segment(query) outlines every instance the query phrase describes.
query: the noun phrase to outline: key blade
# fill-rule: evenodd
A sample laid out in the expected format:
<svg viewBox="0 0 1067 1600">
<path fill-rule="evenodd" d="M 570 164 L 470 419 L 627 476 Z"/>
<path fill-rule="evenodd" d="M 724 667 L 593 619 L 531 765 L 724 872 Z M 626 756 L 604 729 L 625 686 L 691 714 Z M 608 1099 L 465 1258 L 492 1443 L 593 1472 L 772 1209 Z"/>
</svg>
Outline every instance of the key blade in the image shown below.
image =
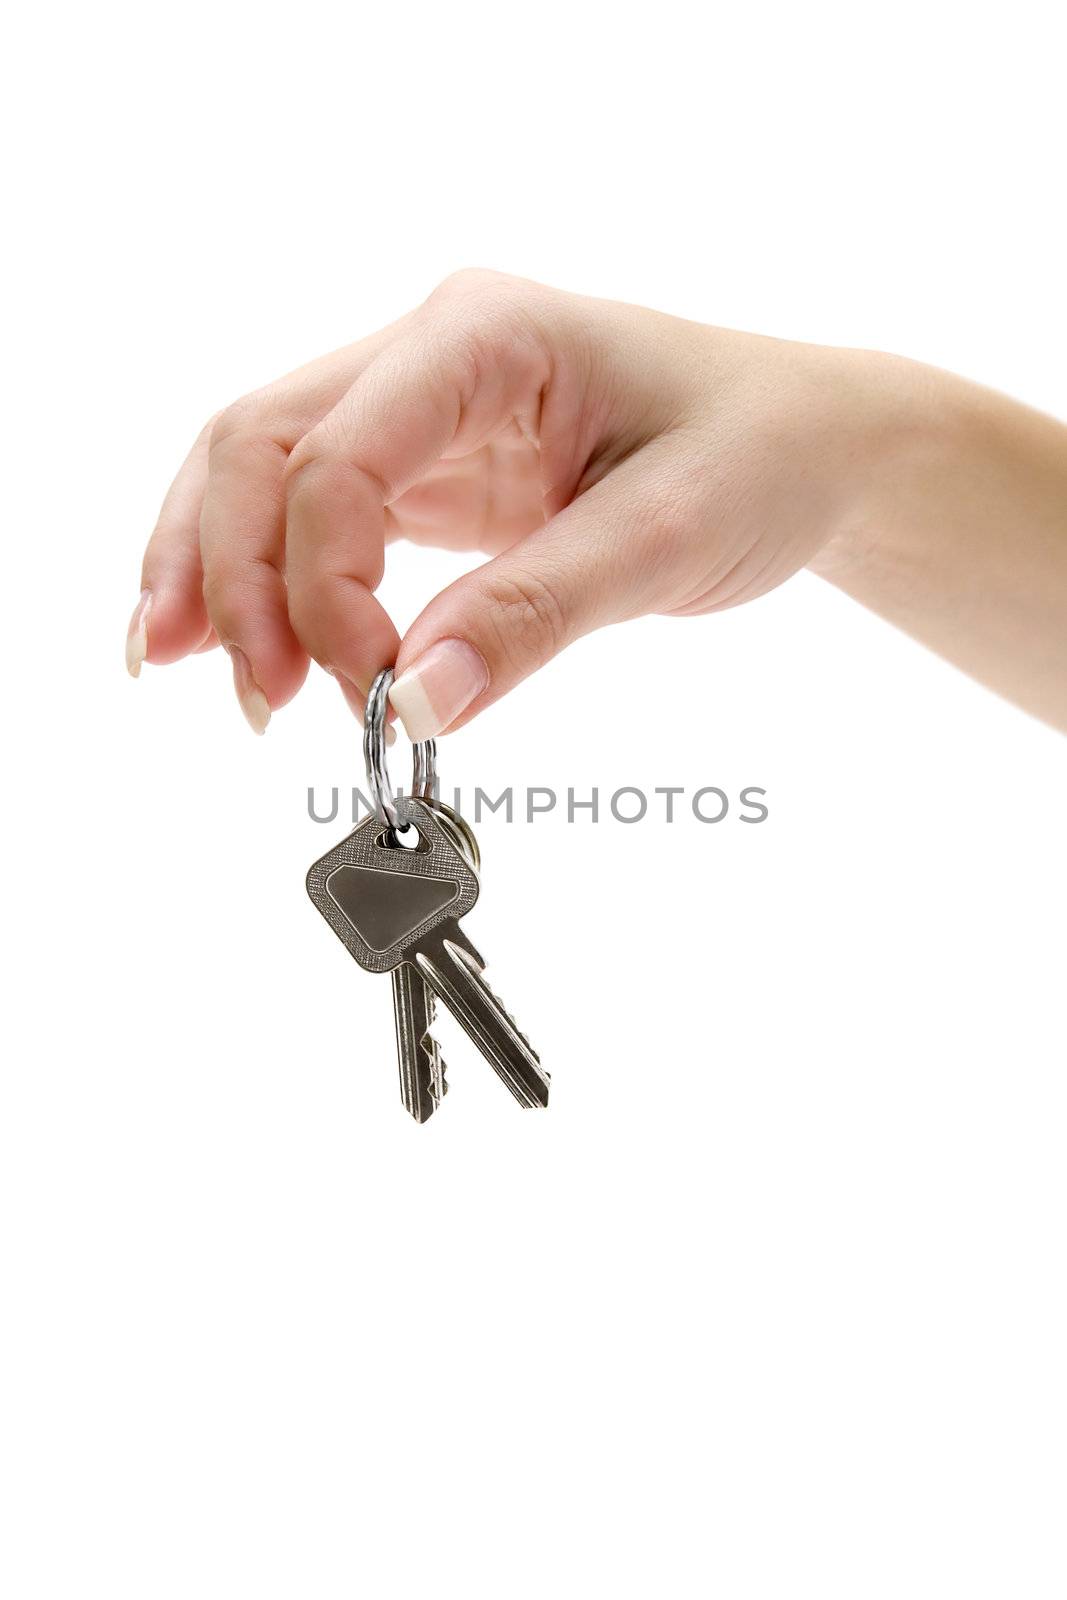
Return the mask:
<svg viewBox="0 0 1067 1600">
<path fill-rule="evenodd" d="M 541 1068 L 538 1056 L 489 987 L 481 972 L 481 959 L 455 924 L 445 924 L 421 941 L 408 957 L 500 1076 L 520 1104 L 530 1109 L 547 1107 L 549 1094 L 549 1075 Z"/>
<path fill-rule="evenodd" d="M 418 1123 L 426 1122 L 439 1105 L 447 1089 L 444 1061 L 438 1044 L 431 1033 L 434 1017 L 434 995 L 418 972 L 406 962 L 391 972 L 401 1089 L 404 1106 Z"/>
</svg>

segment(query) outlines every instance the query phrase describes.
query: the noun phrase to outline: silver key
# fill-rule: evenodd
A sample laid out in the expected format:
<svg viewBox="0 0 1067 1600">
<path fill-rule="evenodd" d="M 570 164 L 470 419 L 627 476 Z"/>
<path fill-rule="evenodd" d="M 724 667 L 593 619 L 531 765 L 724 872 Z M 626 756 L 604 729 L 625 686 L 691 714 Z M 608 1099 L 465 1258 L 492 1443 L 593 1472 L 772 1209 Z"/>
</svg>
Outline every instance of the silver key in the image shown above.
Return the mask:
<svg viewBox="0 0 1067 1600">
<path fill-rule="evenodd" d="M 445 1064 L 440 1047 L 432 1032 L 436 1007 L 434 991 L 411 963 L 403 962 L 391 972 L 401 1094 L 404 1106 L 418 1123 L 426 1121 L 439 1106 L 447 1088 Z M 427 795 L 423 797 L 470 866 L 477 872 L 480 861 L 477 843 L 472 831 L 459 815 L 444 803 Z"/>
<path fill-rule="evenodd" d="M 455 922 L 442 924 L 420 938 L 412 951 L 419 972 L 459 1022 L 519 1102 L 528 1109 L 548 1106 L 549 1076 L 540 1066 L 539 1057 L 483 978 L 485 963 Z M 413 959 L 407 955 L 405 965 Z"/>
<path fill-rule="evenodd" d="M 418 1123 L 425 1122 L 439 1106 L 446 1091 L 445 1065 L 439 1045 L 432 1033 L 435 1009 L 435 994 L 411 963 L 403 962 L 392 971 L 392 987 L 401 1091 L 404 1106 Z"/>
<path fill-rule="evenodd" d="M 313 865 L 308 875 L 309 896 L 353 956 L 367 971 L 392 971 L 402 964 L 413 967 L 449 1009 L 522 1105 L 546 1106 L 550 1082 L 534 1051 L 484 981 L 484 962 L 458 925 L 478 899 L 478 876 L 457 840 L 457 831 L 424 800 L 398 800 L 398 820 L 416 827 L 418 848 L 404 848 L 376 817 L 368 818 L 345 840 Z"/>
</svg>

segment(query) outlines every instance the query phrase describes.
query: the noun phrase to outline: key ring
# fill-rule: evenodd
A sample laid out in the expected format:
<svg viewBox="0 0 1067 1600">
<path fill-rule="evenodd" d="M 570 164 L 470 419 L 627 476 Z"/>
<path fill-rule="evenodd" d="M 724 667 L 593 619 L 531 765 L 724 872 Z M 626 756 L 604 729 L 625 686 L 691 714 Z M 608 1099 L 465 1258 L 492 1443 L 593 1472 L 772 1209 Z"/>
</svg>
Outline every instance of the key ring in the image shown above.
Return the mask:
<svg viewBox="0 0 1067 1600">
<path fill-rule="evenodd" d="M 391 833 L 406 832 L 410 824 L 401 823 L 387 772 L 385 734 L 388 695 L 394 676 L 392 668 L 385 668 L 376 677 L 367 696 L 363 744 L 369 794 L 378 819 Z M 413 771 L 412 798 L 432 799 L 437 786 L 436 755 L 435 741 L 431 739 L 416 743 L 413 748 Z"/>
</svg>

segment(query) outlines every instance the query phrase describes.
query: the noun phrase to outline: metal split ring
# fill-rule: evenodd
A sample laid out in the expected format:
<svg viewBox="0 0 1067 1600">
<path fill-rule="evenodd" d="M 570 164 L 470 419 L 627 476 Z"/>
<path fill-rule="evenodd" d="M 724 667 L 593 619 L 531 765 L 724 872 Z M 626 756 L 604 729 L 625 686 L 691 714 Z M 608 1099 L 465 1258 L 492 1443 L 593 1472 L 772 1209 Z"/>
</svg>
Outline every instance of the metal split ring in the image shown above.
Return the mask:
<svg viewBox="0 0 1067 1600">
<path fill-rule="evenodd" d="M 376 676 L 367 698 L 363 745 L 369 795 L 379 821 L 393 833 L 404 832 L 409 825 L 400 821 L 387 769 L 385 734 L 389 690 L 393 681 L 393 669 L 385 668 Z M 411 794 L 413 798 L 433 800 L 437 786 L 436 747 L 433 739 L 417 742 L 413 748 L 413 776 Z"/>
</svg>

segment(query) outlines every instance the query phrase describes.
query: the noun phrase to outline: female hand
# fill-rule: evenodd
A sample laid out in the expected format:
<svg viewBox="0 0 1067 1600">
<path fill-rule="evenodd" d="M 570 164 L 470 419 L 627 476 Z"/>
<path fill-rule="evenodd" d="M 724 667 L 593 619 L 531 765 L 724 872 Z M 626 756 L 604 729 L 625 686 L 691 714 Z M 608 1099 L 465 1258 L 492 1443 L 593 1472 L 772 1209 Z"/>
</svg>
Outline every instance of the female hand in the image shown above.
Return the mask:
<svg viewBox="0 0 1067 1600">
<path fill-rule="evenodd" d="M 413 740 L 460 726 L 583 633 L 650 612 L 692 617 L 755 598 L 819 557 L 825 573 L 890 616 L 901 584 L 875 570 L 916 533 L 896 528 L 891 510 L 902 461 L 913 501 L 927 461 L 943 501 L 944 464 L 931 440 L 944 441 L 968 409 L 962 395 L 1023 411 L 949 377 L 888 356 L 796 344 L 704 326 L 633 306 L 576 296 L 493 272 L 466 271 L 449 278 L 417 309 L 377 334 L 312 363 L 231 405 L 206 425 L 167 496 L 144 560 L 141 601 L 131 623 L 127 664 L 171 662 L 218 641 L 230 652 L 239 702 L 256 732 L 301 688 L 311 657 L 335 675 L 357 712 L 378 669 L 396 661 L 392 703 Z M 402 641 L 376 598 L 388 540 L 397 538 L 487 552 L 491 559 L 432 598 Z M 924 638 L 953 586 L 952 558 L 923 603 L 897 619 Z M 873 561 L 871 531 L 885 523 L 887 544 Z"/>
</svg>

